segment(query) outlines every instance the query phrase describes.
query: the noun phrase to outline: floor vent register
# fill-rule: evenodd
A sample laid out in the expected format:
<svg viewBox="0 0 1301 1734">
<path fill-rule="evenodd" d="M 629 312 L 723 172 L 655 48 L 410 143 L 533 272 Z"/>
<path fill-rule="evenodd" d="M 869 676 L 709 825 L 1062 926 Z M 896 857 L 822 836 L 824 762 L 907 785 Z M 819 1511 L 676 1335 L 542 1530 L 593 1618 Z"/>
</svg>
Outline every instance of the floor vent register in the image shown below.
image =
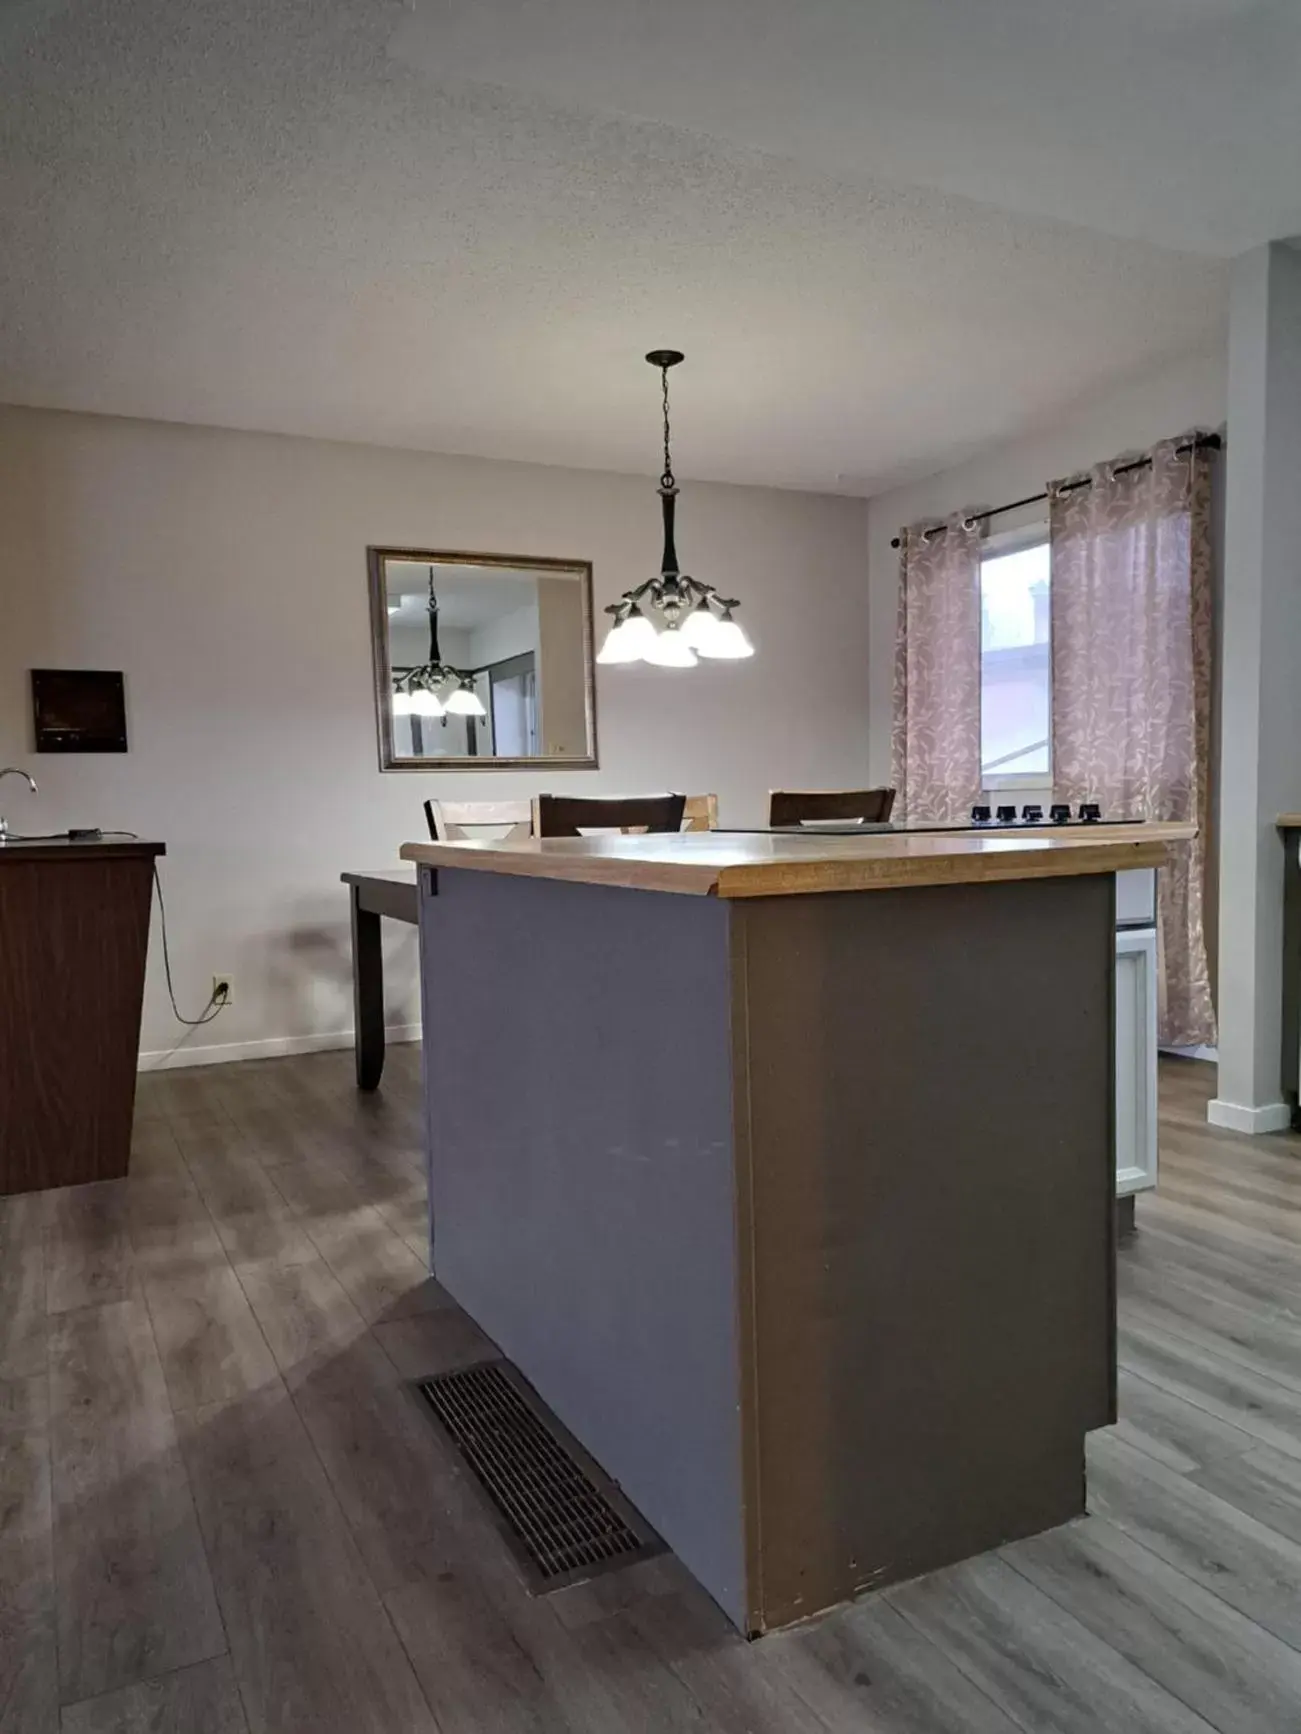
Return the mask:
<svg viewBox="0 0 1301 1734">
<path fill-rule="evenodd" d="M 536 1593 L 554 1590 L 663 1551 L 663 1543 L 572 1439 L 510 1364 L 498 1359 L 418 1381 L 418 1389 L 490 1501 Z"/>
</svg>

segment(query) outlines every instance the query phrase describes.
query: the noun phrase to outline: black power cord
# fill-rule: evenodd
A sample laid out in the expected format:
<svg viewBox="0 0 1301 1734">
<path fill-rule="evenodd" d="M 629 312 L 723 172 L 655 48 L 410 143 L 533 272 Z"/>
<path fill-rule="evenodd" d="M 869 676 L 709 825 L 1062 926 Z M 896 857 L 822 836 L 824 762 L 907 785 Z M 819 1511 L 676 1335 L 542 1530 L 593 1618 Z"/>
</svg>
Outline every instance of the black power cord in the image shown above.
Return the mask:
<svg viewBox="0 0 1301 1734">
<path fill-rule="evenodd" d="M 160 876 L 155 862 L 153 869 L 153 880 L 158 899 L 166 984 L 173 1014 L 178 1022 L 190 1028 L 202 1027 L 215 1019 L 226 1006 L 228 998 L 224 992 L 211 994 L 202 1014 L 197 1019 L 188 1019 L 179 1011 L 173 985 L 169 951 L 165 902 Z"/>
<path fill-rule="evenodd" d="M 224 990 L 212 993 L 200 1016 L 195 1019 L 186 1018 L 179 1010 L 174 990 L 170 960 L 165 902 L 159 871 L 155 860 L 153 867 L 153 882 L 158 898 L 166 984 L 172 1011 L 177 1021 L 188 1028 L 199 1028 L 213 1021 L 228 1004 L 228 995 Z M 19 843 L 54 841 L 93 842 L 109 836 L 138 841 L 138 834 L 119 830 L 102 831 L 96 828 L 83 831 L 68 831 L 46 834 L 14 834 L 12 840 Z"/>
</svg>

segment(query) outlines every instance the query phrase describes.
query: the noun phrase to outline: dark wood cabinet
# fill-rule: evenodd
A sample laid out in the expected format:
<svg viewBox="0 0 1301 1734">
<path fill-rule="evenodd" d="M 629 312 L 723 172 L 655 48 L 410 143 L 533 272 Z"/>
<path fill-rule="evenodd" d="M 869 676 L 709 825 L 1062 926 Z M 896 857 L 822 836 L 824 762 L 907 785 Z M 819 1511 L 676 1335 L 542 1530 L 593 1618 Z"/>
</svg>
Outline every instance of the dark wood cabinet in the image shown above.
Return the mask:
<svg viewBox="0 0 1301 1734">
<path fill-rule="evenodd" d="M 156 842 L 13 843 L 0 847 L 0 1195 L 122 1176 L 128 1169 L 151 902 L 153 863 L 164 847 Z"/>
</svg>

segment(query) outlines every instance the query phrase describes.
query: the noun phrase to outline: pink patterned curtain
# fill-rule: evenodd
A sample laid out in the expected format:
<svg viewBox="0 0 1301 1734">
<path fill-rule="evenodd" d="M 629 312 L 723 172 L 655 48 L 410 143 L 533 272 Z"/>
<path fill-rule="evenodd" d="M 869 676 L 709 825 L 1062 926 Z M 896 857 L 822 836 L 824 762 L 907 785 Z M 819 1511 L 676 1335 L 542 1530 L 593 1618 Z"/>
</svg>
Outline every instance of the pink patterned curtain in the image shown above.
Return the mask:
<svg viewBox="0 0 1301 1734">
<path fill-rule="evenodd" d="M 1118 474 L 1110 464 L 1092 470 L 1089 486 L 1070 488 L 1060 482 L 1049 486 L 1052 575 L 1052 720 L 1054 791 L 1060 801 L 1098 800 L 1109 817 L 1190 821 L 1200 826 L 1197 842 L 1176 849 L 1171 866 L 1159 875 L 1158 942 L 1161 961 L 1159 1040 L 1166 1046 L 1212 1045 L 1217 1037 L 1204 933 L 1204 833 L 1208 810 L 1212 621 L 1209 456 L 1203 450 L 1176 451 L 1186 441 L 1164 441 L 1152 450 L 1150 464 Z"/>
<path fill-rule="evenodd" d="M 892 754 L 897 816 L 907 820 L 944 822 L 965 819 L 980 793 L 980 562 L 983 528 L 958 514 L 943 525 L 911 527 L 902 533 L 898 624 L 895 661 Z"/>
</svg>

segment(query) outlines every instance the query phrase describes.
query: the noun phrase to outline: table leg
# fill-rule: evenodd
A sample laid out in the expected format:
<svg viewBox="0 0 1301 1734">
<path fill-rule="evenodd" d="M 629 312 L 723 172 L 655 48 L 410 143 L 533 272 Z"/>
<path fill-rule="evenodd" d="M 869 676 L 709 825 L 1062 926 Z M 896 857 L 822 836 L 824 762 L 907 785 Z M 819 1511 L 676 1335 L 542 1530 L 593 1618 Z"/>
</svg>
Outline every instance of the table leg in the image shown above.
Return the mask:
<svg viewBox="0 0 1301 1734">
<path fill-rule="evenodd" d="M 356 1083 L 359 1089 L 369 1091 L 379 1086 L 385 1060 L 385 1025 L 381 936 L 381 919 L 377 914 L 360 906 L 359 886 L 350 887 L 354 998 Z"/>
</svg>

